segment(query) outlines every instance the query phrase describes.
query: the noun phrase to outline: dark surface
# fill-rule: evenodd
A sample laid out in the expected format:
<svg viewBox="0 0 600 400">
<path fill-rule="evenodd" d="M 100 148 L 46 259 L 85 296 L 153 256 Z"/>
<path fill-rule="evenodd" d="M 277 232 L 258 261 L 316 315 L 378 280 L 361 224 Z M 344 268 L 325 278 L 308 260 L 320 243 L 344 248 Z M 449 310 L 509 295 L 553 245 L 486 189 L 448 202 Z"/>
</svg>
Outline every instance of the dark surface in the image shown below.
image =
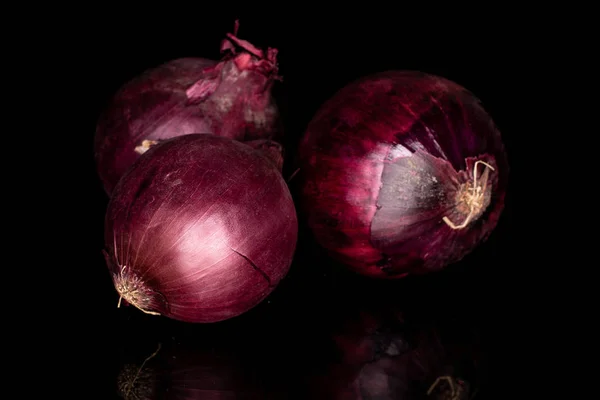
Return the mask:
<svg viewBox="0 0 600 400">
<path fill-rule="evenodd" d="M 521 291 L 523 284 L 518 277 L 520 247 L 529 228 L 526 220 L 515 220 L 515 209 L 524 180 L 518 174 L 526 155 L 517 142 L 520 136 L 514 98 L 524 96 L 516 79 L 520 65 L 515 50 L 516 40 L 498 34 L 500 29 L 487 19 L 478 23 L 450 21 L 442 26 L 423 16 L 376 18 L 304 18 L 289 11 L 289 18 L 259 17 L 230 12 L 200 16 L 202 11 L 182 10 L 160 12 L 161 18 L 123 17 L 120 10 L 111 10 L 86 27 L 87 46 L 92 50 L 69 66 L 74 70 L 86 69 L 86 77 L 72 77 L 81 82 L 77 103 L 85 120 L 77 134 L 77 151 L 83 160 L 66 179 L 76 179 L 78 187 L 69 204 L 79 204 L 83 210 L 72 238 L 73 253 L 65 252 L 69 270 L 66 274 L 70 306 L 61 314 L 71 325 L 65 346 L 76 349 L 78 361 L 67 368 L 75 374 L 64 376 L 64 392 L 67 396 L 108 398 L 116 394 L 117 377 L 127 361 L 139 362 L 155 351 L 158 343 L 171 350 L 174 342 L 194 343 L 205 351 L 222 354 L 221 368 L 234 370 L 229 376 L 242 376 L 265 387 L 278 398 L 293 398 L 289 393 L 308 399 L 309 378 L 327 370 L 332 333 L 361 307 L 374 310 L 388 307 L 390 300 L 422 318 L 458 318 L 480 331 L 486 355 L 488 381 L 479 398 L 494 398 L 500 393 L 517 393 L 516 369 L 522 368 L 523 357 L 512 344 L 522 333 Z M 469 89 L 479 98 L 500 129 L 508 154 L 511 171 L 506 207 L 497 228 L 486 243 L 445 272 L 398 282 L 383 282 L 357 277 L 334 264 L 313 242 L 302 221 L 297 256 L 287 277 L 267 300 L 249 312 L 232 320 L 210 325 L 190 325 L 142 314 L 134 309 L 116 307 L 118 299 L 103 258 L 103 221 L 107 199 L 95 170 L 92 145 L 95 120 L 118 87 L 145 69 L 177 57 L 194 56 L 217 58 L 220 41 L 238 16 L 240 20 L 240 36 L 261 47 L 268 46 L 279 48 L 280 72 L 285 80 L 274 88 L 288 129 L 286 147 L 290 152 L 319 105 L 345 84 L 363 75 L 390 69 L 415 69 L 445 77 Z M 288 162 L 283 170 L 287 177 L 294 171 Z"/>
</svg>

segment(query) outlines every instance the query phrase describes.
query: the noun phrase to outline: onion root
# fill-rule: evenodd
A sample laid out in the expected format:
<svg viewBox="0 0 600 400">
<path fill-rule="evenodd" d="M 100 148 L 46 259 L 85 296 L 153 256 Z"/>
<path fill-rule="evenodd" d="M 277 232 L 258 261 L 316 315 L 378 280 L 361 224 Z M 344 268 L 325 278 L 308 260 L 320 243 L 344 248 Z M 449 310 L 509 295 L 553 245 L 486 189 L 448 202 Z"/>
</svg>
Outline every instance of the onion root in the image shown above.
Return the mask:
<svg viewBox="0 0 600 400">
<path fill-rule="evenodd" d="M 159 343 L 157 348 L 155 352 L 146 358 L 140 366 L 137 371 L 133 378 L 129 381 L 124 383 L 125 388 L 126 390 L 125 394 L 125 398 L 129 398 L 129 396 L 134 387 L 135 383 L 143 370 L 145 366 L 145 364 L 157 355 L 161 348 L 161 344 Z"/>
<path fill-rule="evenodd" d="M 130 274 L 126 274 L 125 271 L 126 266 L 122 266 L 120 275 L 115 276 L 115 287 L 120 297 L 117 306 L 119 309 L 123 299 L 143 312 L 150 315 L 161 315 L 160 313 L 148 310 L 148 309 L 152 302 L 152 298 L 150 295 L 150 290 L 145 287 L 141 279 L 136 276 Z"/>
<path fill-rule="evenodd" d="M 454 224 L 448 217 L 444 216 L 443 221 L 452 229 L 457 230 L 465 228 L 471 222 L 474 215 L 484 210 L 484 204 L 483 200 L 486 192 L 488 179 L 488 170 L 495 170 L 491 165 L 483 161 L 477 160 L 474 165 L 472 190 L 472 194 L 467 194 L 464 199 L 470 211 L 464 221 L 458 225 Z M 477 168 L 479 164 L 481 164 L 490 169 L 485 169 L 482 175 L 482 180 L 484 181 L 483 186 L 477 184 Z"/>
<path fill-rule="evenodd" d="M 429 388 L 426 395 L 430 396 L 435 389 L 435 388 L 439 386 L 442 381 L 446 381 L 448 383 L 450 390 L 450 397 L 446 400 L 460 400 L 460 395 L 461 397 L 462 391 L 460 385 L 457 385 L 454 379 L 450 376 L 439 376 L 433 383 Z"/>
</svg>

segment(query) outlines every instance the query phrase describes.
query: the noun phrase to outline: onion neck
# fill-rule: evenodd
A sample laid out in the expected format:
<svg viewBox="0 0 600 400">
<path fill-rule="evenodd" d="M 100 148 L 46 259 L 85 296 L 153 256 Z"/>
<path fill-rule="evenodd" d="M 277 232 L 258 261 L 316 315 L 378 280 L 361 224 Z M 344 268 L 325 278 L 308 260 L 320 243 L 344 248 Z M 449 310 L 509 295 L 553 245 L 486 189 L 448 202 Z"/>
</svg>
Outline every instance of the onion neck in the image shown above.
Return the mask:
<svg viewBox="0 0 600 400">
<path fill-rule="evenodd" d="M 155 300 L 154 300 L 156 293 L 146 286 L 142 279 L 131 273 L 126 272 L 124 266 L 120 274 L 114 276 L 114 281 L 115 287 L 120 296 L 117 307 L 119 308 L 123 299 L 146 314 L 155 315 L 160 315 L 160 313 L 151 310 L 155 304 Z"/>
<path fill-rule="evenodd" d="M 272 79 L 281 80 L 281 77 L 277 75 L 278 66 L 277 65 L 277 58 L 278 50 L 273 48 L 269 48 L 265 51 L 258 48 L 246 40 L 242 40 L 237 37 L 239 28 L 239 20 L 236 20 L 234 26 L 234 33 L 227 33 L 226 38 L 221 45 L 221 52 L 229 52 L 229 56 L 233 58 L 234 62 L 240 71 L 250 68 L 257 69 L 266 75 L 270 75 Z"/>
<path fill-rule="evenodd" d="M 464 229 L 472 222 L 478 219 L 489 205 L 491 201 L 491 187 L 488 183 L 489 179 L 489 172 L 495 170 L 491 165 L 483 161 L 479 160 L 474 163 L 473 172 L 473 179 L 462 185 L 457 194 L 456 205 L 456 211 L 464 217 L 462 222 L 452 221 L 446 216 L 443 217 L 443 220 L 451 229 L 456 230 Z M 478 175 L 478 169 L 479 165 L 483 165 L 484 170 L 480 178 Z"/>
</svg>

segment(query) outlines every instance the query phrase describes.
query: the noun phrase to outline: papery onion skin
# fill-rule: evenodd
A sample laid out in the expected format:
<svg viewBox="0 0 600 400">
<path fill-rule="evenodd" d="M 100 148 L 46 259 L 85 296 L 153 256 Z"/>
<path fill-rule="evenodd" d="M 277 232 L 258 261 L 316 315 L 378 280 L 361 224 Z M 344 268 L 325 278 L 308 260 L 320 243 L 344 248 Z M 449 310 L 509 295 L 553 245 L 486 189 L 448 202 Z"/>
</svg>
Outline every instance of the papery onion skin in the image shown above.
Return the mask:
<svg viewBox="0 0 600 400">
<path fill-rule="evenodd" d="M 109 203 L 105 223 L 106 258 L 117 290 L 124 300 L 144 311 L 187 322 L 214 322 L 240 315 L 258 304 L 273 290 L 289 270 L 297 239 L 297 219 L 294 205 L 286 183 L 275 165 L 261 153 L 237 141 L 208 134 L 192 134 L 169 139 L 153 147 L 131 167 L 119 182 Z"/>
<path fill-rule="evenodd" d="M 334 257 L 358 273 L 375 278 L 396 278 L 438 270 L 461 259 L 489 236 L 496 226 L 504 206 L 508 175 L 508 163 L 500 132 L 477 98 L 463 87 L 444 78 L 415 71 L 390 71 L 363 78 L 343 88 L 324 104 L 311 121 L 300 144 L 299 161 L 303 209 L 316 239 Z M 475 164 L 481 190 L 474 202 L 467 202 L 472 193 Z M 469 224 L 459 227 L 469 217 Z"/>
<path fill-rule="evenodd" d="M 220 62 L 201 58 L 183 58 L 174 60 L 147 71 L 121 87 L 100 117 L 96 127 L 95 152 L 98 173 L 108 194 L 112 191 L 118 180 L 131 164 L 155 142 L 176 136 L 195 133 L 210 133 L 239 140 L 268 139 L 278 139 L 282 133 L 282 127 L 277 106 L 271 95 L 272 84 L 278 79 L 277 50 L 270 48 L 266 51 L 258 49 L 251 44 L 236 37 L 238 25 L 236 21 L 235 31 L 222 42 L 221 51 L 227 53 Z"/>
</svg>

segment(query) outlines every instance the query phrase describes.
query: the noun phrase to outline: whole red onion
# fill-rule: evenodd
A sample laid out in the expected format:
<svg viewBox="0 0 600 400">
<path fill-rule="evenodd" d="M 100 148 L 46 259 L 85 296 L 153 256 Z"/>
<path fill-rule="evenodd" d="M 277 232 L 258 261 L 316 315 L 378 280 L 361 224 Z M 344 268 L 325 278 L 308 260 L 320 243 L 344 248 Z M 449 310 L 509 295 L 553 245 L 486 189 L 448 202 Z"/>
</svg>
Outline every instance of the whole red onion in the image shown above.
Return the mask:
<svg viewBox="0 0 600 400">
<path fill-rule="evenodd" d="M 190 134 L 167 140 L 153 147 L 131 167 L 119 182 L 109 203 L 105 222 L 106 258 L 116 288 L 122 299 L 147 313 L 163 315 L 178 320 L 190 322 L 213 322 L 237 316 L 255 306 L 267 296 L 287 273 L 295 250 L 297 235 L 297 222 L 294 204 L 286 184 L 275 164 L 261 152 L 234 140 L 208 134 Z"/>
<path fill-rule="evenodd" d="M 501 136 L 490 116 L 485 112 L 477 98 L 461 86 L 441 77 L 410 71 L 391 71 L 363 78 L 345 87 L 324 104 L 310 123 L 301 144 L 300 157 L 301 184 L 304 209 L 317 241 L 335 257 L 361 274 L 382 278 L 396 278 L 440 269 L 462 258 L 491 234 L 503 209 L 507 184 L 508 164 Z"/>
<path fill-rule="evenodd" d="M 183 58 L 174 60 L 149 70 L 121 87 L 97 123 L 95 142 L 95 154 L 98 172 L 107 193 L 111 193 L 118 180 L 130 165 L 153 144 L 158 141 L 181 135 L 202 132 L 242 140 L 277 137 L 281 126 L 277 107 L 271 95 L 271 88 L 274 81 L 281 78 L 277 75 L 278 68 L 276 60 L 277 50 L 270 48 L 265 52 L 236 37 L 238 26 L 237 20 L 234 31 L 222 42 L 221 51 L 227 53 L 220 62 L 201 58 Z"/>
</svg>

